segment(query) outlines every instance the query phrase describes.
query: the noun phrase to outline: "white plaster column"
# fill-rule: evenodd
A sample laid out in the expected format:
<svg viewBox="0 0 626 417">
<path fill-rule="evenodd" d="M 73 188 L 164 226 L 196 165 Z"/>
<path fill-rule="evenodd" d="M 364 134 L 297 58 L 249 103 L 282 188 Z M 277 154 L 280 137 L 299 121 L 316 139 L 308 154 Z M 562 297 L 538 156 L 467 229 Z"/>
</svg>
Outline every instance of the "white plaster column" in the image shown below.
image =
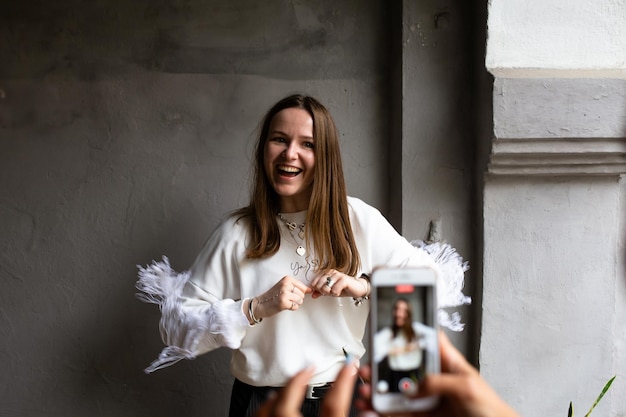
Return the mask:
<svg viewBox="0 0 626 417">
<path fill-rule="evenodd" d="M 601 0 L 594 2 L 555 0 L 491 0 L 489 9 L 487 67 L 495 77 L 493 94 L 494 136 L 484 191 L 484 269 L 483 320 L 480 356 L 481 371 L 495 389 L 522 414 L 529 416 L 567 415 L 569 402 L 573 401 L 576 416 L 585 414 L 608 379 L 617 374 L 614 385 L 593 414 L 618 417 L 626 412 L 626 296 L 625 257 L 626 206 L 624 198 L 626 165 L 626 1 Z"/>
</svg>

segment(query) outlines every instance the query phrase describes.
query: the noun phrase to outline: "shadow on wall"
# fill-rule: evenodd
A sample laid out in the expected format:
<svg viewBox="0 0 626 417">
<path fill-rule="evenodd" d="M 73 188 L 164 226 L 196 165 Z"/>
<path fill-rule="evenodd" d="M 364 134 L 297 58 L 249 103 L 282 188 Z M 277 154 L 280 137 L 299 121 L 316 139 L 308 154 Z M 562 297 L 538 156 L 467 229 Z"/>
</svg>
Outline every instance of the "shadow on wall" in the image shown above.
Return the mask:
<svg viewBox="0 0 626 417">
<path fill-rule="evenodd" d="M 85 7 L 74 0 L 60 0 L 52 3 L 30 2 L 13 2 L 5 6 L 0 21 L 0 61 L 0 78 L 39 78 L 54 74 L 69 75 L 83 81 L 92 81 L 102 76 L 110 77 L 125 73 L 133 67 L 149 71 L 186 74 L 251 74 L 283 79 L 320 79 L 371 76 L 376 68 L 386 64 L 383 54 L 362 48 L 363 43 L 375 41 L 375 33 L 359 30 L 358 24 L 369 17 L 388 13 L 388 8 L 374 2 L 367 8 L 359 8 L 348 2 L 247 2 L 243 5 L 226 0 L 213 0 L 205 4 L 179 0 L 156 2 L 145 0 L 130 2 L 102 1 Z M 387 48 L 384 44 L 378 43 L 377 48 Z M 376 13 L 370 14 L 371 8 L 376 8 Z M 23 36 L 24 29 L 28 31 L 29 36 Z"/>
<path fill-rule="evenodd" d="M 163 348 L 158 333 L 159 309 L 134 299 L 137 265 L 167 254 L 178 270 L 189 266 L 219 217 L 237 201 L 239 190 L 216 190 L 223 180 L 243 176 L 239 138 L 247 108 L 233 106 L 245 99 L 265 105 L 268 96 L 295 85 L 284 80 L 306 80 L 298 85 L 316 90 L 316 80 L 350 80 L 368 93 L 354 96 L 368 100 L 377 92 L 370 90 L 386 72 L 385 2 L 323 1 L 287 2 L 248 2 L 242 7 L 228 0 L 193 2 L 183 0 L 122 2 L 105 0 L 86 5 L 76 0 L 61 0 L 52 2 L 24 1 L 4 5 L 0 20 L 0 215 L 0 240 L 0 277 L 4 285 L 0 297 L 0 356 L 8 365 L 0 379 L 2 390 L 0 415 L 57 416 L 78 415 L 153 416 L 225 414 L 231 390 L 230 353 L 222 349 L 147 376 L 142 371 Z"/>
<path fill-rule="evenodd" d="M 190 264 L 214 222 L 209 213 L 223 209 L 208 204 L 204 196 L 198 196 L 195 204 L 182 197 L 172 184 L 172 169 L 161 166 L 156 170 L 152 159 L 145 156 L 154 137 L 138 139 L 114 133 L 122 122 L 114 121 L 111 143 L 104 149 L 95 149 L 85 140 L 85 134 L 96 144 L 99 136 L 107 136 L 107 130 L 85 131 L 80 123 L 72 129 L 25 126 L 2 130 L 12 136 L 0 142 L 0 212 L 0 218 L 0 277 L 4 285 L 0 297 L 0 356 L 7 365 L 0 378 L 1 396 L 0 415 L 57 416 L 80 415 L 136 416 L 207 415 L 207 409 L 226 412 L 230 395 L 229 351 L 217 351 L 152 375 L 144 375 L 143 370 L 163 347 L 158 334 L 159 311 L 155 306 L 143 304 L 134 297 L 137 274 L 136 264 L 144 264 L 165 253 L 182 264 Z M 61 101 L 73 98 L 60 93 Z M 209 175 L 198 184 L 212 181 Z M 182 164 L 175 157 L 172 167 Z M 181 146 L 164 140 L 168 146 Z M 204 211 L 194 209 L 202 204 Z"/>
<path fill-rule="evenodd" d="M 108 398 L 108 407 L 115 408 L 113 415 L 136 415 L 169 416 L 175 414 L 188 416 L 217 415 L 226 415 L 232 382 L 229 366 L 230 360 L 230 351 L 221 349 L 202 356 L 192 361 L 181 361 L 177 365 L 146 375 L 141 367 L 146 366 L 157 356 L 163 346 L 158 335 L 157 326 L 159 315 L 155 306 L 142 305 L 133 299 L 127 314 L 119 315 L 117 321 L 119 331 L 109 343 L 96 349 L 94 365 L 86 377 L 93 403 L 98 403 L 100 398 Z M 129 324 L 128 316 L 134 318 Z M 150 341 L 145 335 L 152 335 Z"/>
<path fill-rule="evenodd" d="M 208 415 L 209 410 L 214 410 L 216 415 L 223 415 L 227 413 L 232 381 L 228 367 L 230 352 L 224 349 L 212 352 L 193 361 L 184 361 L 174 366 L 149 375 L 144 373 L 141 366 L 147 365 L 163 347 L 154 328 L 160 316 L 154 311 L 146 313 L 147 308 L 129 297 L 121 303 L 119 299 L 117 305 L 126 308 L 110 315 L 99 329 L 106 329 L 91 341 L 81 343 L 79 336 L 62 347 L 59 358 L 64 358 L 62 374 L 67 381 L 58 380 L 61 396 L 73 402 L 65 411 L 90 415 L 98 411 L 101 415 L 124 416 L 148 415 L 153 416 L 170 416 L 174 413 L 179 415 L 192 416 Z M 84 327 L 73 332 L 77 335 L 93 333 L 93 323 L 85 323 Z M 152 340 L 148 340 L 147 334 L 155 335 Z"/>
<path fill-rule="evenodd" d="M 137 270 L 133 266 L 133 261 L 124 262 L 121 281 L 115 295 L 99 301 L 107 306 L 102 318 L 106 323 L 97 327 L 104 331 L 96 338 L 102 342 L 84 350 L 69 346 L 77 355 L 93 355 L 90 362 L 85 364 L 82 377 L 73 381 L 76 394 L 84 393 L 92 407 L 104 408 L 107 415 L 124 416 L 150 415 L 155 416 L 170 416 L 174 413 L 187 416 L 226 415 L 233 380 L 230 371 L 230 351 L 226 349 L 216 350 L 191 361 L 184 360 L 173 366 L 147 375 L 143 370 L 156 358 L 164 346 L 160 338 L 158 327 L 160 312 L 155 305 L 143 303 L 134 296 Z M 167 242 L 168 246 L 185 247 L 189 252 L 191 245 L 186 240 L 185 231 L 199 224 L 190 222 L 184 226 L 173 220 L 156 241 Z M 154 254 L 169 253 L 176 259 L 185 259 L 172 248 L 143 247 L 140 252 Z M 90 322 L 75 334 L 82 334 L 92 332 Z M 152 256 L 143 257 L 140 263 L 148 263 Z M 77 357 L 72 353 L 66 353 L 65 357 Z"/>
</svg>

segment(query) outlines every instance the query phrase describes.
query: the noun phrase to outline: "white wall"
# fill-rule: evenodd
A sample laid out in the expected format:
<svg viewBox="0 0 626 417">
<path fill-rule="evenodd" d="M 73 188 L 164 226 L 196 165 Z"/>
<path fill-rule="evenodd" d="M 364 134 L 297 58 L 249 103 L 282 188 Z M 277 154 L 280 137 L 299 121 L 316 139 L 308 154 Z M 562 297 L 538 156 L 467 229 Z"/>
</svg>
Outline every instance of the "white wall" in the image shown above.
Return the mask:
<svg viewBox="0 0 626 417">
<path fill-rule="evenodd" d="M 522 415 L 565 416 L 570 401 L 574 402 L 575 415 L 584 415 L 610 376 L 618 375 L 610 391 L 593 413 L 597 416 L 623 416 L 626 411 L 626 327 L 623 322 L 626 309 L 625 247 L 626 97 L 626 35 L 626 1 L 491 0 L 489 9 L 486 66 L 494 76 L 494 136 L 484 192 L 484 267 L 483 322 L 480 358 L 482 373 Z"/>
<path fill-rule="evenodd" d="M 489 37 L 486 61 L 487 67 L 497 76 L 532 76 L 536 77 L 555 76 L 561 77 L 584 73 L 588 76 L 626 77 L 626 0 L 492 0 L 490 4 L 488 25 L 489 29 Z"/>
</svg>

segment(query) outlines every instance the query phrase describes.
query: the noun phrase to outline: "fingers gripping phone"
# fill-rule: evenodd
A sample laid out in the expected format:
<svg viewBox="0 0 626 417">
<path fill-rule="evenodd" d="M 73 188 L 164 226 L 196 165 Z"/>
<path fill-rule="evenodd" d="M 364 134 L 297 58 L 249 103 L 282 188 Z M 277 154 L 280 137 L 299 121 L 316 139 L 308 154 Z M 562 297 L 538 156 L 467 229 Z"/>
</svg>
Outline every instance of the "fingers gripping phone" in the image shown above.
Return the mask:
<svg viewBox="0 0 626 417">
<path fill-rule="evenodd" d="M 438 397 L 418 397 L 419 384 L 427 374 L 440 373 L 437 314 L 437 298 L 436 291 L 437 273 L 430 266 L 418 268 L 387 268 L 375 270 L 371 278 L 372 291 L 371 298 L 370 335 L 370 345 L 372 365 L 372 403 L 375 410 L 382 413 L 428 410 L 437 405 Z"/>
</svg>

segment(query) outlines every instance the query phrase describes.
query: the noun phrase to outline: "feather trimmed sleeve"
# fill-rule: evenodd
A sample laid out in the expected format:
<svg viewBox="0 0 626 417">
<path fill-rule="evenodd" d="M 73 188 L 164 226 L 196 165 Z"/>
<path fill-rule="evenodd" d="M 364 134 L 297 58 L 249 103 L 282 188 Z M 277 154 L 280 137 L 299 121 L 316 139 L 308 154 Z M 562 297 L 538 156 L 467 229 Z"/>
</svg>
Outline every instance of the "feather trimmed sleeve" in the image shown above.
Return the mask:
<svg viewBox="0 0 626 417">
<path fill-rule="evenodd" d="M 161 311 L 160 329 L 163 342 L 167 345 L 156 360 L 144 372 L 150 373 L 176 363 L 182 359 L 193 359 L 199 355 L 223 346 L 235 349 L 239 347 L 249 324 L 241 310 L 241 302 L 236 302 L 232 299 L 203 300 L 198 298 L 190 299 L 185 296 L 185 287 L 194 285 L 189 281 L 190 271 L 178 273 L 171 268 L 168 258 L 164 256 L 162 261 L 155 261 L 145 267 L 138 266 L 137 297 L 142 301 L 158 305 Z"/>
<path fill-rule="evenodd" d="M 452 246 L 446 243 L 438 242 L 427 243 L 420 240 L 415 240 L 410 243 L 414 246 L 425 251 L 433 260 L 439 268 L 440 274 L 437 291 L 438 305 L 438 319 L 440 325 L 454 331 L 459 332 L 463 330 L 465 325 L 461 320 L 460 314 L 456 311 L 451 313 L 446 310 L 448 308 L 471 304 L 471 298 L 463 294 L 464 282 L 464 274 L 469 268 L 468 262 L 464 260 Z"/>
<path fill-rule="evenodd" d="M 471 303 L 471 299 L 463 294 L 464 281 L 464 274 L 469 268 L 468 262 L 464 261 L 453 246 L 441 241 L 439 234 L 437 224 L 432 224 L 429 238 L 427 242 L 417 240 L 410 242 L 396 231 L 378 210 L 355 198 L 348 199 L 354 211 L 353 224 L 358 236 L 364 236 L 362 243 L 363 259 L 370 263 L 366 267 L 371 271 L 376 267 L 384 265 L 402 267 L 427 265 L 436 268 L 439 274 L 438 289 L 438 319 L 441 326 L 453 331 L 461 331 L 465 328 L 459 312 L 449 312 L 448 309 Z"/>
</svg>

